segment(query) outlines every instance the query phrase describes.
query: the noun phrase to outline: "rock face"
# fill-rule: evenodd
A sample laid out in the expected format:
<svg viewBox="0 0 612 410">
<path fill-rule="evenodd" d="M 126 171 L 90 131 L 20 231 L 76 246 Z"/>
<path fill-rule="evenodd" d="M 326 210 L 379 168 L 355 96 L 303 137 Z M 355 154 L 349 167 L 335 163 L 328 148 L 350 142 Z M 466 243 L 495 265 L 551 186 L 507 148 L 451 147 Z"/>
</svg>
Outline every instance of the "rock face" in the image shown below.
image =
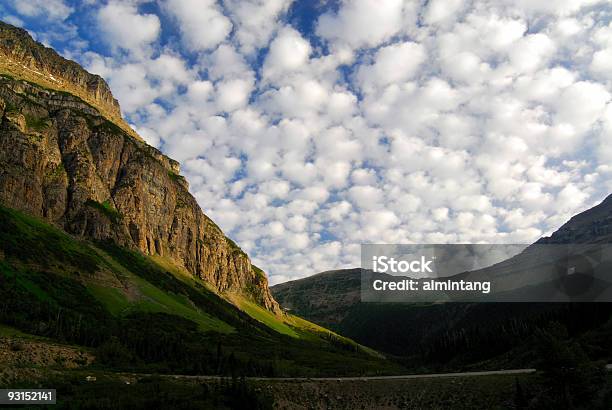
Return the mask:
<svg viewBox="0 0 612 410">
<path fill-rule="evenodd" d="M 89 73 L 78 64 L 62 57 L 54 50 L 34 41 L 26 31 L 7 24 L 0 21 L 0 72 L 8 74 L 15 78 L 21 79 L 41 85 L 49 89 L 67 92 L 77 96 L 91 106 L 96 108 L 101 114 L 131 135 L 140 139 L 137 135 L 122 118 L 119 103 L 113 96 L 107 83 L 102 77 Z"/>
<path fill-rule="evenodd" d="M 188 189 L 187 181 L 179 174 L 179 165 L 154 148 L 131 136 L 89 103 L 71 94 L 56 91 L 11 77 L 0 77 L 0 203 L 46 219 L 74 235 L 95 240 L 111 240 L 119 245 L 137 249 L 148 255 L 159 255 L 170 258 L 193 274 L 212 284 L 218 291 L 242 293 L 274 312 L 280 313 L 278 305 L 270 294 L 265 274 L 251 264 L 247 255 L 230 240 L 201 210 Z M 41 55 L 13 50 L 11 58 L 25 58 L 27 66 L 52 72 L 68 81 L 72 79 L 110 109 L 120 110 L 103 80 L 87 73 L 71 61 L 65 70 L 48 56 L 55 53 L 48 49 Z M 0 28 L 0 50 L 10 53 L 14 38 L 4 38 L 7 29 L 3 24 Z"/>
</svg>

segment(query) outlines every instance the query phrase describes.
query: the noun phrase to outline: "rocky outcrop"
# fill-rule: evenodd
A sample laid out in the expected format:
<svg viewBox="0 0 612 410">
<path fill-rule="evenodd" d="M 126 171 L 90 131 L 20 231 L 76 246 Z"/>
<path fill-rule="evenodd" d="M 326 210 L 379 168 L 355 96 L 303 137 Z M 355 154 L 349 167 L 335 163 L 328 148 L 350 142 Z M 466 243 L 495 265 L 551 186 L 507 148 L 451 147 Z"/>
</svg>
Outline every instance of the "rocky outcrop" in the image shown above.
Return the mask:
<svg viewBox="0 0 612 410">
<path fill-rule="evenodd" d="M 178 163 L 168 158 L 156 149 L 133 137 L 107 118 L 95 107 L 78 97 L 6 76 L 0 78 L 0 203 L 46 219 L 74 235 L 95 240 L 111 240 L 120 245 L 137 249 L 146 254 L 168 257 L 195 275 L 205 280 L 221 292 L 238 292 L 248 296 L 271 311 L 280 312 L 278 305 L 270 294 L 265 274 L 252 265 L 247 255 L 222 233 L 221 229 L 202 212 L 193 196 L 188 192 L 188 184 L 179 173 Z M 70 63 L 64 75 L 95 91 L 101 103 L 115 104 L 103 80 L 85 74 Z M 8 47 L 9 39 L 0 39 L 1 47 Z"/>
<path fill-rule="evenodd" d="M 68 92 L 76 96 L 97 110 L 108 119 L 132 136 L 139 138 L 122 118 L 119 103 L 113 96 L 107 83 L 102 77 L 89 73 L 74 61 L 68 60 L 59 55 L 56 51 L 33 40 L 29 34 L 23 29 L 15 27 L 0 21 L 0 73 L 8 74 L 14 78 L 21 79 L 41 85 L 52 90 Z"/>
</svg>

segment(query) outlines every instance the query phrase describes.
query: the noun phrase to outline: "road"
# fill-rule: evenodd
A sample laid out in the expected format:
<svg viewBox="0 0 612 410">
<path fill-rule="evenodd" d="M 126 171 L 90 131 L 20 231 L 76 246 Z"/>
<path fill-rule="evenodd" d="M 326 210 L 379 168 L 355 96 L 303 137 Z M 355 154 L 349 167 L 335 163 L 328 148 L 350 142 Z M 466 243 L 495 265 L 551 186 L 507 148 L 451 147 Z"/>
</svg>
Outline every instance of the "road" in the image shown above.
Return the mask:
<svg viewBox="0 0 612 410">
<path fill-rule="evenodd" d="M 458 372 L 450 373 L 414 374 L 406 375 L 384 376 L 341 377 L 250 377 L 246 377 L 247 380 L 258 381 L 365 381 L 388 380 L 400 380 L 453 377 L 469 377 L 501 375 L 531 374 L 537 371 L 533 368 L 528 368 L 524 369 L 515 369 L 488 371 Z M 153 376 L 177 379 L 196 380 L 218 380 L 227 378 L 227 376 L 188 375 L 163 375 L 124 373 L 119 374 L 134 377 L 149 377 Z M 607 364 L 606 369 L 612 372 L 612 364 Z"/>
<path fill-rule="evenodd" d="M 386 380 L 420 379 L 425 378 L 460 377 L 470 377 L 481 376 L 502 375 L 527 374 L 536 372 L 536 369 L 513 369 L 509 370 L 485 371 L 445 373 L 418 374 L 387 376 L 367 376 L 345 377 L 314 377 L 310 378 L 306 377 L 246 377 L 247 380 L 258 381 L 363 381 Z M 159 375 L 157 376 L 179 379 L 206 380 L 215 380 L 225 378 L 220 376 L 182 375 Z M 141 374 L 137 375 L 129 374 L 133 376 L 150 376 L 152 375 Z"/>
</svg>

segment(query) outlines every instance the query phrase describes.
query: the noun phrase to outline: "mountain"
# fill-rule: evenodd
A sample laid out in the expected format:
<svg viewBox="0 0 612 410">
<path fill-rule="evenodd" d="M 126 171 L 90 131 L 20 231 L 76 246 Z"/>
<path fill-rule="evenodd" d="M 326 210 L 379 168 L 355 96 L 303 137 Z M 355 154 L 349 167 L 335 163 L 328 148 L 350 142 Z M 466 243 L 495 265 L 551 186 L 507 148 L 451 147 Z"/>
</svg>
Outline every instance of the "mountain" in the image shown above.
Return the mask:
<svg viewBox="0 0 612 410">
<path fill-rule="evenodd" d="M 310 322 L 282 312 L 270 293 L 265 272 L 252 265 L 248 256 L 200 209 L 179 169 L 179 164 L 144 142 L 121 117 L 119 106 L 105 81 L 35 41 L 25 31 L 0 22 L 0 322 L 20 332 L 92 350 L 97 365 L 113 370 L 134 370 L 150 372 L 250 375 L 326 375 L 395 372 L 400 368 L 377 353 Z"/>
<path fill-rule="evenodd" d="M 594 207 L 574 216 L 549 237 L 543 237 L 535 243 L 550 244 L 589 243 L 612 243 L 612 195 L 609 195 L 599 204 Z"/>
<path fill-rule="evenodd" d="M 170 258 L 192 274 L 205 280 L 221 292 L 230 291 L 243 292 L 268 309 L 278 313 L 278 305 L 270 295 L 265 275 L 251 263 L 247 255 L 222 233 L 221 229 L 204 214 L 189 191 L 187 182 L 179 173 L 179 164 L 124 130 L 122 119 L 118 123 L 119 107 L 103 78 L 88 73 L 73 62 L 65 60 L 54 51 L 33 41 L 26 31 L 0 24 L 0 52 L 4 74 L 0 79 L 0 168 L 0 203 L 42 218 L 76 236 L 96 240 L 107 240 L 148 254 Z"/>
<path fill-rule="evenodd" d="M 271 289 L 275 298 L 283 308 L 290 312 L 295 313 L 324 326 L 336 326 L 343 322 L 352 307 L 360 303 L 361 293 L 361 268 L 348 269 L 327 271 L 302 279 L 285 282 L 275 285 Z"/>
<path fill-rule="evenodd" d="M 90 74 L 75 62 L 65 59 L 58 54 L 54 50 L 34 41 L 26 30 L 9 25 L 0 21 L 0 54 L 3 58 L 0 62 L 0 72 L 39 84 L 45 88 L 72 94 L 96 109 L 100 113 L 125 131 L 136 137 L 137 135 L 122 118 L 119 103 L 113 96 L 106 82 L 99 76 Z"/>
<path fill-rule="evenodd" d="M 403 364 L 412 367 L 421 366 L 451 368 L 516 366 L 531 365 L 535 358 L 528 346 L 535 331 L 553 322 L 563 323 L 573 337 L 612 339 L 612 309 L 609 303 L 408 303 L 362 303 L 360 299 L 361 269 L 346 269 L 326 272 L 273 286 L 272 293 L 281 306 L 293 313 L 336 331 L 365 345 L 399 357 Z M 598 205 L 575 216 L 550 236 L 539 239 L 535 244 L 610 243 L 612 228 L 612 195 Z M 526 251 L 489 269 L 459 274 L 463 278 L 477 278 L 488 270 L 505 269 L 530 262 L 529 247 Z M 593 353 L 597 358 L 607 357 L 596 344 L 592 343 Z"/>
</svg>

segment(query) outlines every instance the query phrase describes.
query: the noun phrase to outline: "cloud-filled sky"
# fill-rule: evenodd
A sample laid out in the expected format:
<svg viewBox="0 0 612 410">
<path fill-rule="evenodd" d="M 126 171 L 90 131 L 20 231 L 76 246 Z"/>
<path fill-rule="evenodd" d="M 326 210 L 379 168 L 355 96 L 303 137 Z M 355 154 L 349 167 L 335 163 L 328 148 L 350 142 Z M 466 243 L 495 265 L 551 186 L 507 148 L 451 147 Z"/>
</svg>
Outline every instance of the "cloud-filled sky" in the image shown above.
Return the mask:
<svg viewBox="0 0 612 410">
<path fill-rule="evenodd" d="M 27 28 L 37 39 L 106 78 L 128 121 L 148 142 L 182 163 L 182 170 L 202 208 L 269 274 L 273 284 L 326 270 L 359 265 L 360 243 L 528 243 L 555 230 L 572 215 L 594 205 L 612 191 L 612 5 L 606 0 L 501 0 L 479 1 L 449 0 L 359 0 L 340 2 L 305 0 L 125 0 L 121 1 L 3 0 L 0 4 L 0 19 Z"/>
</svg>

